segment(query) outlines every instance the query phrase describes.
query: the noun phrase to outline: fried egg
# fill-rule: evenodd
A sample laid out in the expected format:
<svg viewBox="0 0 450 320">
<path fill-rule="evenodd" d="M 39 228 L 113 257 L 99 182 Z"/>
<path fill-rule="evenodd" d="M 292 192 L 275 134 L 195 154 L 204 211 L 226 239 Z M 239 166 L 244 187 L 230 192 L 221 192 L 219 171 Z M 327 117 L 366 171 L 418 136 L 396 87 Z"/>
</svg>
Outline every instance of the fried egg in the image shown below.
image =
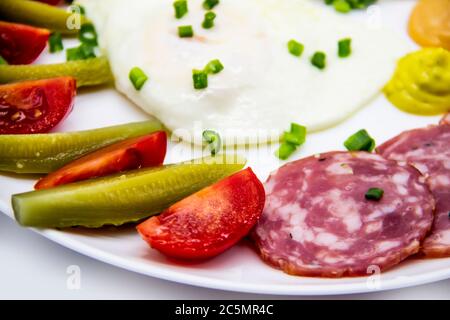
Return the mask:
<svg viewBox="0 0 450 320">
<path fill-rule="evenodd" d="M 172 0 L 81 0 L 88 16 L 96 26 L 102 51 L 108 56 L 118 89 L 148 113 L 160 119 L 168 129 L 190 141 L 196 142 L 205 129 L 218 131 L 226 144 L 261 143 L 276 139 L 294 122 L 304 125 L 310 132 L 327 128 L 344 120 L 377 95 L 391 76 L 397 61 L 408 49 L 406 44 L 391 31 L 366 25 L 305 0 L 223 0 L 213 9 L 217 16 L 213 29 L 203 29 L 202 24 L 206 11 L 202 6 L 203 0 L 188 0 L 189 12 L 182 18 L 176 20 Z M 208 87 L 201 90 L 193 89 L 193 69 L 202 69 L 213 59 L 219 59 L 224 67 L 222 72 L 208 76 Z M 129 72 L 134 67 L 141 68 L 149 78 L 141 90 L 136 90 L 129 79 Z M 338 57 L 338 41 L 344 38 L 352 38 L 352 54 L 346 58 Z M 311 57 L 318 51 L 326 53 L 326 67 L 321 70 L 311 64 Z M 288 51 L 287 44 L 292 38 L 304 45 L 304 51 L 299 58 Z M 192 25 L 194 32 L 193 38 L 179 38 L 178 26 Z"/>
</svg>

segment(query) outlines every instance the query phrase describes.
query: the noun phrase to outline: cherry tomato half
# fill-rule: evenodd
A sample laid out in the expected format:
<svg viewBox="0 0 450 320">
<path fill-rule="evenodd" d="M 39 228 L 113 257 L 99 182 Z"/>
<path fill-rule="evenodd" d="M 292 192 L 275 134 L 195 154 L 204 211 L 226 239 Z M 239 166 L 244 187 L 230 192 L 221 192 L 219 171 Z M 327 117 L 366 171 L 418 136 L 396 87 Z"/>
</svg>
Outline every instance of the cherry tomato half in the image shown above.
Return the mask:
<svg viewBox="0 0 450 320">
<path fill-rule="evenodd" d="M 441 47 L 450 50 L 450 0 L 420 0 L 416 5 L 412 12 L 409 22 L 409 35 L 420 45 L 426 47 Z"/>
<path fill-rule="evenodd" d="M 259 218 L 264 207 L 265 199 L 264 187 L 250 168 L 248 168 L 233 175 L 186 198 L 175 204 L 158 216 L 153 217 L 138 225 L 137 229 L 143 238 L 153 248 L 168 256 L 180 259 L 194 260 L 211 258 L 223 252 L 234 245 L 248 234 Z"/>
<path fill-rule="evenodd" d="M 108 175 L 124 171 L 146 167 L 158 166 L 162 164 L 165 157 L 167 145 L 167 134 L 163 131 L 159 131 L 154 133 L 136 138 L 128 139 L 106 147 L 80 158 L 50 174 L 43 178 L 35 185 L 35 189 L 45 189 L 74 182 Z"/>
<path fill-rule="evenodd" d="M 0 21 L 0 55 L 10 64 L 29 64 L 36 60 L 46 46 L 50 34 L 49 30 L 24 25 Z"/>
<path fill-rule="evenodd" d="M 4 85 L 0 85 L 0 134 L 21 134 L 44 133 L 48 132 L 64 119 L 67 114 L 71 111 L 76 93 L 76 80 L 70 77 L 62 77 L 60 78 L 21 82 Z"/>
</svg>

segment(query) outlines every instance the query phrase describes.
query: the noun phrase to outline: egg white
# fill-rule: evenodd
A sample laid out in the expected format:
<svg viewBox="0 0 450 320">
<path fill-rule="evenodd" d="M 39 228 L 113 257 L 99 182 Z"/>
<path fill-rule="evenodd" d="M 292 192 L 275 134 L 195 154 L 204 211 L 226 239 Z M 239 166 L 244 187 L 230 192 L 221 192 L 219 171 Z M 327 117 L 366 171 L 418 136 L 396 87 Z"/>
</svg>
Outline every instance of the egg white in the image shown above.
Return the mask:
<svg viewBox="0 0 450 320">
<path fill-rule="evenodd" d="M 214 28 L 206 30 L 201 27 L 205 12 L 201 0 L 189 0 L 189 13 L 181 19 L 175 19 L 172 0 L 82 0 L 88 15 L 95 23 L 99 35 L 101 48 L 108 57 L 116 80 L 116 88 L 150 114 L 160 119 L 168 128 L 185 139 L 195 142 L 201 141 L 201 132 L 206 129 L 218 130 L 226 144 L 261 143 L 275 139 L 294 122 L 305 125 L 310 132 L 327 128 L 347 118 L 376 95 L 392 75 L 397 59 L 407 51 L 407 45 L 391 31 L 356 23 L 346 15 L 340 15 L 304 0 L 222 0 L 214 10 L 217 15 Z M 212 59 L 220 59 L 225 68 L 220 74 L 210 76 L 207 90 L 193 89 L 192 69 L 201 69 Z M 150 78 L 140 92 L 135 90 L 128 77 L 130 69 L 139 66 Z M 337 57 L 337 43 L 341 38 L 352 38 L 353 55 L 344 59 Z M 289 54 L 286 42 L 294 38 L 306 46 L 301 58 Z M 310 58 L 318 50 L 327 54 L 327 66 L 323 71 L 311 65 Z M 181 25 L 192 25 L 196 35 L 192 38 L 179 38 L 176 28 Z"/>
</svg>

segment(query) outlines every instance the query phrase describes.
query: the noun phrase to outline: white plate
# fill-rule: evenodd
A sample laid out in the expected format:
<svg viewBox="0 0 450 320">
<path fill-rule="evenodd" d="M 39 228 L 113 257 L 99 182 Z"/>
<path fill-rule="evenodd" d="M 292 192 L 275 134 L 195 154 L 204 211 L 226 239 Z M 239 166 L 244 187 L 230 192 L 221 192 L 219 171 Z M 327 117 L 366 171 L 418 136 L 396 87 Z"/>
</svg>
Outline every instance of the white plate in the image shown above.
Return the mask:
<svg viewBox="0 0 450 320">
<path fill-rule="evenodd" d="M 34 230 L 44 236 L 64 246 L 91 257 L 122 268 L 159 278 L 192 285 L 218 289 L 268 294 L 303 295 L 317 295 L 340 294 L 385 290 L 417 285 L 450 278 L 450 259 L 421 260 L 411 259 L 391 270 L 380 275 L 358 278 L 328 279 L 297 277 L 287 275 L 263 263 L 248 243 L 244 242 L 233 248 L 224 254 L 210 261 L 197 264 L 181 264 L 170 261 L 151 249 L 140 238 L 132 227 L 97 230 L 72 229 L 68 231 L 46 230 Z M 343 149 L 342 142 L 351 134 L 362 128 L 366 128 L 378 142 L 382 142 L 406 129 L 424 126 L 428 124 L 437 123 L 440 117 L 420 117 L 402 113 L 390 105 L 381 95 L 369 105 L 347 121 L 331 129 L 309 136 L 306 144 L 295 155 L 293 159 L 330 150 Z M 78 95 L 75 109 L 65 122 L 59 127 L 57 131 L 69 131 L 100 127 L 149 118 L 129 101 L 110 88 L 82 90 Z M 379 8 L 371 13 L 384 24 L 389 25 L 407 38 L 405 30 L 406 23 L 413 1 L 381 1 Z M 15 175 L 1 175 L 0 180 L 0 211 L 13 217 L 10 200 L 12 194 L 31 190 L 35 180 L 31 177 L 23 177 Z M 249 163 L 262 180 L 266 179 L 267 175 L 282 164 L 274 157 L 272 152 L 276 146 L 270 148 L 246 151 Z M 201 152 L 184 145 L 172 145 L 169 151 L 167 162 L 175 162 L 193 157 Z M 62 60 L 62 55 L 51 56 L 46 54 L 37 63 L 45 63 Z M 364 13 L 351 16 L 360 19 L 365 19 Z"/>
</svg>

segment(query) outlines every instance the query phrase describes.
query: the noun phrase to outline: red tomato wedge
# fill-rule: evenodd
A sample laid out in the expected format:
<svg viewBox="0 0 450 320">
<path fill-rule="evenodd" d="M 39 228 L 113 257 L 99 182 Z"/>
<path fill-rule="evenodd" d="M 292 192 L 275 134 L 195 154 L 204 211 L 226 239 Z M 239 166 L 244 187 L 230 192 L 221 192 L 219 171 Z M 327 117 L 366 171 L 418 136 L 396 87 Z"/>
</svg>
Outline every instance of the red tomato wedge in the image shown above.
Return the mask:
<svg viewBox="0 0 450 320">
<path fill-rule="evenodd" d="M 210 258 L 220 254 L 234 245 L 248 234 L 259 218 L 264 207 L 265 199 L 264 187 L 250 168 L 247 168 L 178 202 L 158 216 L 153 217 L 137 226 L 138 231 L 146 242 L 153 248 L 170 257 L 187 260 L 198 260 Z"/>
<path fill-rule="evenodd" d="M 0 55 L 10 64 L 16 65 L 17 64 L 29 64 L 36 60 L 46 46 L 50 34 L 50 30 L 27 26 L 27 25 L 11 23 L 0 21 Z"/>
<path fill-rule="evenodd" d="M 49 131 L 65 118 L 66 115 L 71 111 L 76 93 L 76 80 L 70 77 L 61 77 L 61 78 L 33 81 L 20 82 L 6 85 L 0 85 L 0 134 L 21 134 L 44 133 Z"/>
<path fill-rule="evenodd" d="M 162 165 L 166 154 L 167 142 L 167 134 L 163 131 L 159 131 L 154 133 L 136 138 L 128 139 L 106 147 L 80 158 L 39 180 L 34 189 L 46 189 L 61 185 L 92 178 L 99 177 L 134 169 L 157 166 Z"/>
<path fill-rule="evenodd" d="M 57 5 L 61 3 L 61 0 L 36 0 L 36 1 L 45 3 L 51 5 Z"/>
</svg>

